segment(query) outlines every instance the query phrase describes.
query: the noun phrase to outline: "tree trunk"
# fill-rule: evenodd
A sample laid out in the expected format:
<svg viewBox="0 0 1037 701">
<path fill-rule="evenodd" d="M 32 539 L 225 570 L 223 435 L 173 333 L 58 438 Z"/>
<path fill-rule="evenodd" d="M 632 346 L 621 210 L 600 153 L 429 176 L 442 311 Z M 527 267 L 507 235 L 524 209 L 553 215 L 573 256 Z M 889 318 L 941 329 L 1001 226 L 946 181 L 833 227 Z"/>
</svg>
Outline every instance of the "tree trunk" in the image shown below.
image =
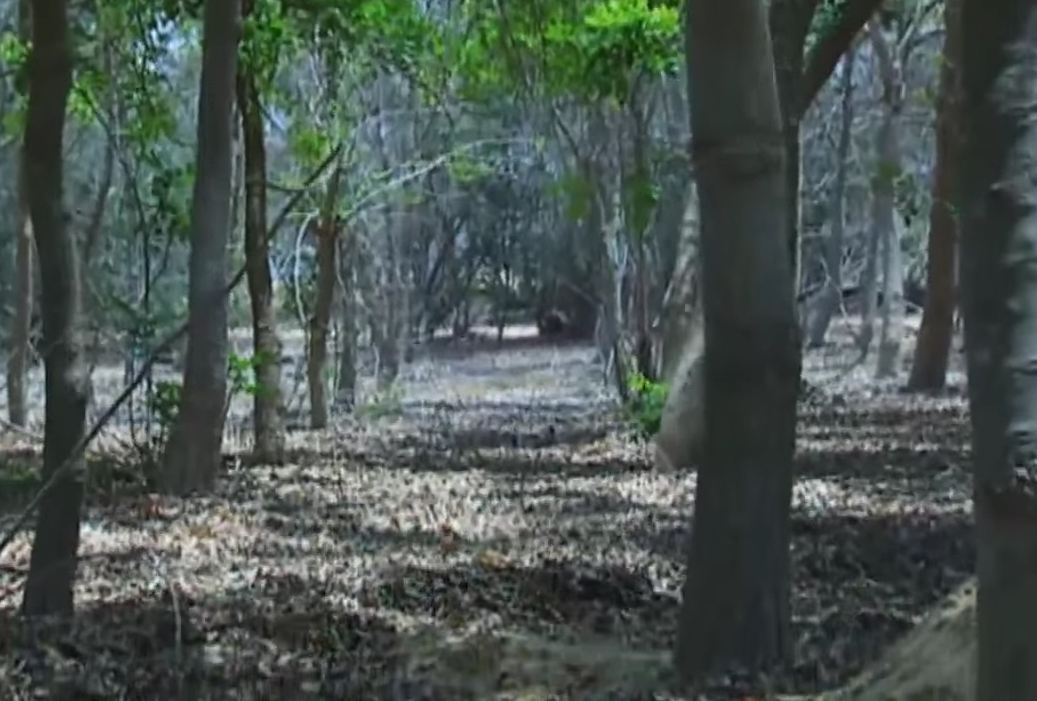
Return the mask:
<svg viewBox="0 0 1037 701">
<path fill-rule="evenodd" d="M 826 248 L 826 273 L 825 284 L 809 330 L 808 347 L 817 348 L 824 344 L 828 328 L 841 303 L 842 283 L 842 263 L 845 223 L 845 194 L 854 116 L 853 107 L 853 73 L 856 56 L 856 49 L 852 46 L 844 58 L 841 80 L 841 117 L 839 139 L 837 150 L 837 170 L 831 198 L 831 229 Z"/>
<path fill-rule="evenodd" d="M 974 508 L 977 530 L 977 614 L 978 646 L 977 701 L 1037 701 L 1037 517 L 1037 376 L 1032 369 L 1037 365 L 1037 258 L 1032 254 L 1037 247 L 1037 203 L 1033 186 L 1037 173 L 1037 107 L 1033 87 L 1037 82 L 1037 0 L 964 0 L 962 6 L 963 135 L 962 192 L 962 277 L 970 411 L 973 436 Z"/>
<path fill-rule="evenodd" d="M 799 193 L 801 157 L 800 123 L 805 110 L 802 92 L 803 84 L 802 78 L 804 58 L 803 51 L 809 26 L 818 0 L 772 0 L 769 9 L 769 24 L 772 37 L 772 48 L 783 130 L 783 136 L 786 152 L 785 167 L 786 195 L 787 201 L 783 210 L 786 219 L 785 228 L 788 239 L 788 254 L 794 266 L 794 280 L 798 280 L 798 273 L 800 261 L 799 226 Z M 793 296 L 797 293 L 796 285 L 793 290 Z"/>
<path fill-rule="evenodd" d="M 33 233 L 29 210 L 26 146 L 23 142 L 18 156 L 16 258 L 15 264 L 16 278 L 15 312 L 12 320 L 11 347 L 7 370 L 7 391 L 9 419 L 13 425 L 23 427 L 27 425 L 26 384 L 31 348 L 31 325 L 34 296 L 32 243 Z M 19 0 L 18 10 L 19 36 L 27 45 L 31 40 L 30 0 Z M 17 78 L 17 91 L 24 95 L 26 88 L 26 72 L 24 68 Z"/>
<path fill-rule="evenodd" d="M 348 232 L 340 239 L 340 274 L 342 286 L 339 332 L 339 362 L 336 391 L 337 403 L 348 411 L 354 409 L 356 397 L 357 365 L 357 294 L 356 287 L 357 243 L 355 232 Z"/>
<path fill-rule="evenodd" d="M 927 251 L 926 297 L 908 387 L 916 391 L 937 391 L 944 388 L 953 334 L 956 291 L 956 259 L 958 232 L 957 190 L 957 165 L 961 150 L 958 117 L 960 85 L 961 0 L 948 0 L 945 5 L 945 34 L 936 119 L 935 163 L 929 219 L 930 226 Z"/>
<path fill-rule="evenodd" d="M 24 427 L 27 423 L 26 385 L 31 349 L 31 332 L 34 291 L 32 242 L 33 232 L 29 209 L 26 167 L 25 161 L 26 155 L 24 145 L 19 155 L 17 193 L 16 283 L 15 312 L 12 320 L 11 347 L 7 370 L 7 389 L 9 420 L 13 425 Z"/>
<path fill-rule="evenodd" d="M 701 209 L 706 340 L 706 430 L 704 462 L 700 468 L 684 598 L 675 653 L 675 665 L 686 682 L 712 670 L 733 665 L 757 671 L 790 655 L 790 508 L 797 397 L 800 372 L 800 336 L 794 307 L 792 266 L 786 233 L 785 151 L 766 13 L 759 0 L 689 0 L 687 7 L 687 57 L 694 158 Z"/>
<path fill-rule="evenodd" d="M 784 145 L 792 161 L 788 164 L 785 212 L 787 227 L 792 227 L 788 237 L 788 255 L 797 267 L 801 248 L 796 231 L 799 225 L 798 203 L 800 162 L 799 121 L 843 55 L 881 0 L 851 0 L 839 5 L 832 21 L 812 45 L 804 60 L 802 56 L 810 23 L 818 4 L 818 0 L 772 0 L 768 19 L 773 36 L 773 54 L 781 103 Z M 664 315 L 663 377 L 676 377 L 664 409 L 663 426 L 657 439 L 657 464 L 663 467 L 687 467 L 701 451 L 704 390 L 694 384 L 704 375 L 701 362 L 693 360 L 701 344 L 700 330 L 688 336 L 681 328 L 692 328 L 689 314 L 672 316 L 667 311 Z M 678 244 L 678 261 L 686 258 L 688 244 L 683 237 Z M 798 285 L 798 271 L 794 276 L 794 290 Z"/>
<path fill-rule="evenodd" d="M 248 70 L 239 70 L 237 85 L 238 109 L 241 115 L 244 161 L 246 271 L 253 329 L 253 363 L 257 387 L 254 397 L 254 453 L 259 462 L 278 463 L 283 459 L 285 444 L 285 429 L 282 410 L 281 389 L 281 344 L 277 332 L 269 257 L 266 187 L 266 150 L 260 97 L 254 76 Z M 247 21 L 253 10 L 254 0 L 242 0 L 243 21 Z"/>
<path fill-rule="evenodd" d="M 874 336 L 875 319 L 877 311 L 878 283 L 878 263 L 879 245 L 882 233 L 879 223 L 881 200 L 873 195 L 870 216 L 870 227 L 867 233 L 864 266 L 858 286 L 858 297 L 861 307 L 861 329 L 857 340 L 860 353 L 860 361 L 865 360 L 870 353 Z"/>
<path fill-rule="evenodd" d="M 81 324 L 80 273 L 74 239 L 67 228 L 63 206 L 63 135 L 67 102 L 72 82 L 72 49 L 69 37 L 67 0 L 32 0 L 32 47 L 29 70 L 29 95 L 25 134 L 26 176 L 33 185 L 28 194 L 42 283 L 43 349 L 46 382 L 43 481 L 56 480 L 41 500 L 23 603 L 24 612 L 29 615 L 71 615 L 80 531 L 84 463 L 81 455 L 73 457 L 73 451 L 84 435 L 88 397 Z"/>
<path fill-rule="evenodd" d="M 316 261 L 317 271 L 315 304 L 309 323 L 309 344 L 307 356 L 307 376 L 311 414 L 310 423 L 312 429 L 322 429 L 327 427 L 329 419 L 326 382 L 324 375 L 327 357 L 327 340 L 334 298 L 336 274 L 336 252 L 338 233 L 338 221 L 336 210 L 339 195 L 342 164 L 338 163 L 330 177 L 320 218 L 315 230 L 317 241 Z"/>
<path fill-rule="evenodd" d="M 883 114 L 877 137 L 878 171 L 873 181 L 874 210 L 876 234 L 882 247 L 882 312 L 876 374 L 878 378 L 894 377 L 899 369 L 904 318 L 903 275 L 900 248 L 900 233 L 895 206 L 896 182 L 902 169 L 899 142 L 900 119 L 903 109 L 903 87 L 898 56 L 886 42 L 880 22 L 874 20 L 868 29 L 879 65 L 879 71 L 883 87 Z"/>
<path fill-rule="evenodd" d="M 198 114 L 196 168 L 191 215 L 191 248 L 189 260 L 189 327 L 181 405 L 165 450 L 162 480 L 164 490 L 179 494 L 212 489 L 219 472 L 227 388 L 228 338 L 228 301 L 225 291 L 229 260 L 228 249 L 232 192 L 233 110 L 237 69 L 238 39 L 240 32 L 240 0 L 206 0 L 203 13 L 202 66 Z"/>
</svg>

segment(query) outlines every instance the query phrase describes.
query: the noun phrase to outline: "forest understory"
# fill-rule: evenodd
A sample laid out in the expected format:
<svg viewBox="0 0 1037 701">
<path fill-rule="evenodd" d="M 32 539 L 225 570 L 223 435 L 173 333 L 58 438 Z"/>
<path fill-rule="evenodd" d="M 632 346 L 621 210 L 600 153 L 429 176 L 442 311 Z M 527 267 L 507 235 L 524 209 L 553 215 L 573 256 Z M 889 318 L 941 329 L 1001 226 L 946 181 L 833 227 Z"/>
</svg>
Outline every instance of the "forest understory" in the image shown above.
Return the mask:
<svg viewBox="0 0 1037 701">
<path fill-rule="evenodd" d="M 403 373 L 397 407 L 337 421 L 329 432 L 292 431 L 290 458 L 284 466 L 247 465 L 234 444 L 216 496 L 186 500 L 156 497 L 132 476 L 132 459 L 115 448 L 118 428 L 92 453 L 88 511 L 83 520 L 76 617 L 72 630 L 27 629 L 17 614 L 33 533 L 26 529 L 0 557 L 0 698 L 123 699 L 740 699 L 760 697 L 756 682 L 725 677 L 692 698 L 672 692 L 669 669 L 696 476 L 653 469 L 650 447 L 636 438 L 603 385 L 593 348 L 512 341 L 460 353 L 417 358 Z M 956 357 L 950 391 L 938 398 L 903 394 L 895 384 L 877 386 L 871 366 L 851 366 L 856 355 L 845 325 L 837 326 L 827 347 L 807 352 L 793 508 L 793 628 L 796 662 L 770 680 L 773 692 L 808 697 L 851 681 L 974 572 L 967 414 L 960 361 Z M 32 494 L 41 445 L 10 431 L 3 438 L 3 525 L 10 524 Z M 99 380 L 99 398 L 110 390 Z"/>
</svg>

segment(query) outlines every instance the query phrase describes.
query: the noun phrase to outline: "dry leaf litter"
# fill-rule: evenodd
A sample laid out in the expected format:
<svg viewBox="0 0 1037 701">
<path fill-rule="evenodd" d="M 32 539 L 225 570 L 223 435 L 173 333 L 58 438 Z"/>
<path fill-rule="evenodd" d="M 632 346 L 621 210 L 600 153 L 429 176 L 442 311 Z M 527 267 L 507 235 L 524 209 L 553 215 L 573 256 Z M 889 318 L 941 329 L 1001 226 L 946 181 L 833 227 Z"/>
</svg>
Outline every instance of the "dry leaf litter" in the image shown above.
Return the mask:
<svg viewBox="0 0 1037 701">
<path fill-rule="evenodd" d="M 662 474 L 651 469 L 649 448 L 636 440 L 602 386 L 602 371 L 589 347 L 524 345 L 514 349 L 477 348 L 414 361 L 403 375 L 399 412 L 339 419 L 332 431 L 292 431 L 288 461 L 282 466 L 253 465 L 232 456 L 216 496 L 181 501 L 142 493 L 100 494 L 93 489 L 83 525 L 76 617 L 70 629 L 28 629 L 16 614 L 32 536 L 24 532 L 0 558 L 0 698 L 9 699 L 618 699 L 682 698 L 669 691 L 669 666 L 695 482 L 694 474 Z M 968 490 L 966 409 L 960 390 L 939 398 L 909 397 L 891 386 L 876 386 L 869 368 L 844 369 L 852 352 L 828 349 L 808 354 L 793 505 L 794 664 L 769 681 L 777 692 L 808 694 L 843 683 L 915 624 L 927 609 L 970 576 L 974 558 Z M 748 698 L 752 689 L 731 678 L 715 680 L 698 698 Z M 38 450 L 21 440 L 2 455 L 5 462 L 38 465 Z M 5 522 L 18 512 L 12 496 Z"/>
</svg>

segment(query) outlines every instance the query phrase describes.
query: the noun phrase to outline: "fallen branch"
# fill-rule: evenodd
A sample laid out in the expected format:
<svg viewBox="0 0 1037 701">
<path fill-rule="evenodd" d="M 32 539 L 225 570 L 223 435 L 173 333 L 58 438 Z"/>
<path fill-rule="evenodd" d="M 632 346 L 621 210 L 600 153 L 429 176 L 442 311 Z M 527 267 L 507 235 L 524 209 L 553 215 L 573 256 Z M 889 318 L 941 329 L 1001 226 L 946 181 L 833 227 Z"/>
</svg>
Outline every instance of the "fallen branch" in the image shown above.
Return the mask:
<svg viewBox="0 0 1037 701">
<path fill-rule="evenodd" d="M 190 320 L 185 320 L 179 327 L 169 334 L 153 349 L 131 381 L 108 407 L 85 435 L 72 449 L 64 461 L 54 471 L 0 539 L 0 555 L 6 550 L 29 520 L 49 490 L 71 469 L 75 462 L 112 419 L 121 407 L 144 381 L 165 351 L 187 333 Z M 278 214 L 267 233 L 267 241 L 272 238 L 307 191 L 305 186 L 292 195 Z M 325 160 L 307 177 L 306 184 L 313 184 L 338 157 L 345 145 L 339 144 Z M 239 269 L 221 293 L 219 300 L 225 299 L 244 279 L 247 268 L 247 261 Z"/>
</svg>

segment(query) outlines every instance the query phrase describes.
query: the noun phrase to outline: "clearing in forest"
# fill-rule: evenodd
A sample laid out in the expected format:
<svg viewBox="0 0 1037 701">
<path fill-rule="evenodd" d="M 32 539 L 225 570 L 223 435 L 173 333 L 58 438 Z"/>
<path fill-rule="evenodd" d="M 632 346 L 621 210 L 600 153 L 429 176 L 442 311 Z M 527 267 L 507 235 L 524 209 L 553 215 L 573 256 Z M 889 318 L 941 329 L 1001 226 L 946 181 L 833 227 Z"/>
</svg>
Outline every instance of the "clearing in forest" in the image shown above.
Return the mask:
<svg viewBox="0 0 1037 701">
<path fill-rule="evenodd" d="M 405 372 L 396 404 L 337 423 L 331 431 L 293 431 L 289 462 L 282 466 L 249 465 L 233 457 L 215 497 L 179 501 L 94 478 L 83 528 L 76 623 L 59 644 L 30 649 L 17 613 L 32 533 L 24 532 L 0 559 L 0 698 L 28 698 L 30 686 L 64 698 L 193 699 L 432 699 L 665 698 L 687 534 L 696 485 L 694 474 L 663 474 L 651 468 L 649 448 L 636 440 L 603 387 L 593 348 L 512 342 L 416 359 Z M 793 546 L 795 665 L 774 682 L 783 693 L 807 694 L 839 685 L 860 671 L 973 572 L 965 402 L 960 396 L 918 399 L 840 369 L 845 354 L 828 348 L 808 355 L 794 498 Z M 39 447 L 23 440 L 4 454 L 6 483 L 0 487 L 8 523 L 30 490 Z M 95 475 L 121 472 L 111 453 L 91 458 Z M 739 698 L 738 680 L 725 680 L 708 698 Z"/>
</svg>

